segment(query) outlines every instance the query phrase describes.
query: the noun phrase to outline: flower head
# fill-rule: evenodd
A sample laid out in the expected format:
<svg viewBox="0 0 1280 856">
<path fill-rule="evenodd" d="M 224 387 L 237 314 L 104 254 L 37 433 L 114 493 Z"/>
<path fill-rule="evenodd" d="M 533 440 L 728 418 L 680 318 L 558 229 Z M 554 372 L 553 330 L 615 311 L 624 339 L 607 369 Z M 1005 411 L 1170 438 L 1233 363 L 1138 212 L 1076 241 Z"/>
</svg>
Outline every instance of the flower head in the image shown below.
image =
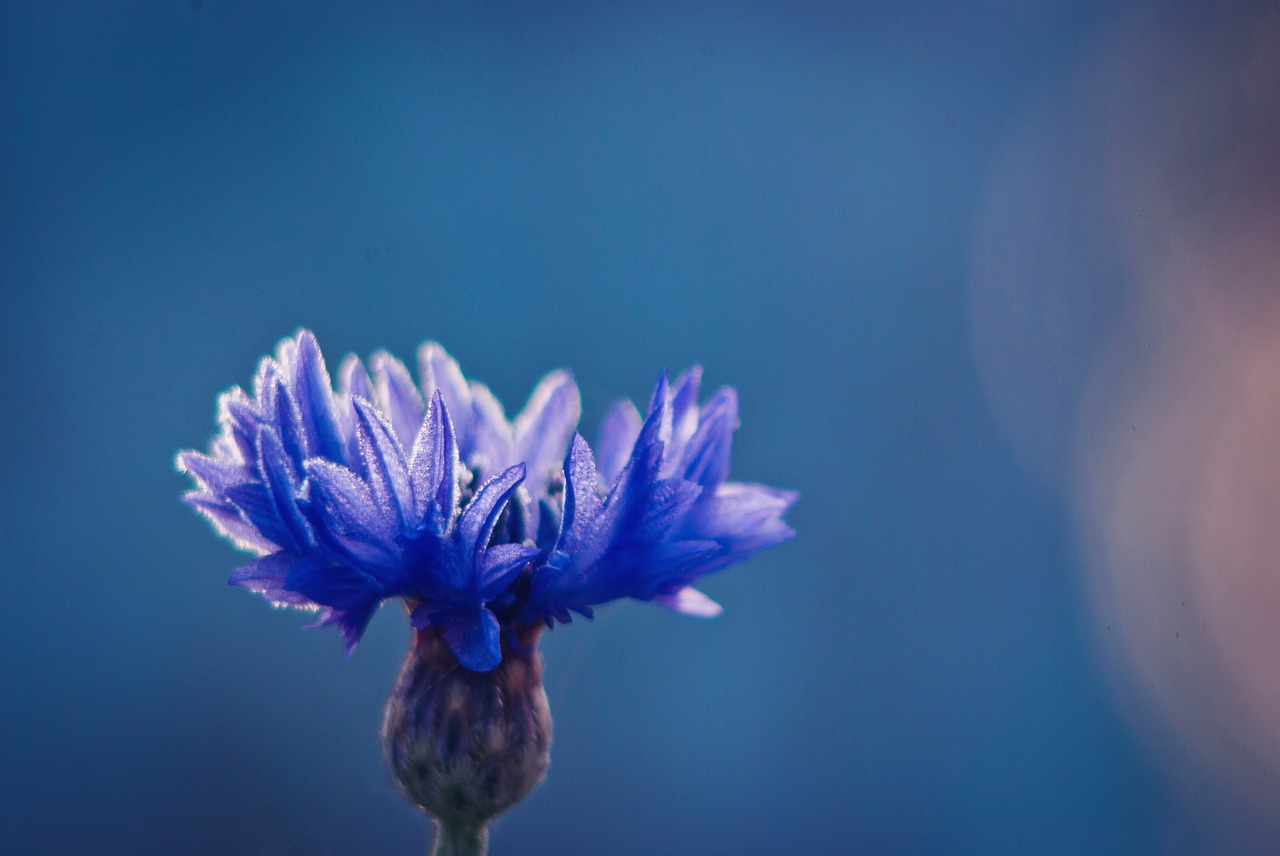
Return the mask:
<svg viewBox="0 0 1280 856">
<path fill-rule="evenodd" d="M 725 387 L 699 405 L 700 369 L 687 370 L 672 384 L 661 376 L 645 416 L 626 400 L 609 409 L 594 453 L 576 429 L 581 409 L 577 388 L 568 372 L 553 372 L 539 383 L 523 411 L 510 421 L 487 387 L 467 380 L 442 347 L 431 342 L 419 349 L 419 387 L 403 363 L 383 352 L 372 357 L 369 370 L 354 356 L 342 362 L 335 391 L 314 336 L 303 330 L 261 361 L 251 394 L 235 387 L 219 398 L 220 432 L 206 453 L 180 452 L 177 466 L 196 482 L 184 498 L 223 535 L 259 557 L 235 571 L 229 581 L 283 606 L 320 610 L 319 625 L 336 624 L 351 651 L 380 604 L 398 596 L 409 606 L 416 629 L 434 628 L 462 667 L 487 673 L 501 663 L 504 639 L 518 651 L 517 628 L 541 621 L 550 626 L 620 598 L 651 600 L 688 615 L 710 616 L 720 612 L 692 583 L 794 535 L 782 517 L 797 498 L 793 492 L 727 480 L 732 438 L 738 422 L 736 393 Z"/>
</svg>

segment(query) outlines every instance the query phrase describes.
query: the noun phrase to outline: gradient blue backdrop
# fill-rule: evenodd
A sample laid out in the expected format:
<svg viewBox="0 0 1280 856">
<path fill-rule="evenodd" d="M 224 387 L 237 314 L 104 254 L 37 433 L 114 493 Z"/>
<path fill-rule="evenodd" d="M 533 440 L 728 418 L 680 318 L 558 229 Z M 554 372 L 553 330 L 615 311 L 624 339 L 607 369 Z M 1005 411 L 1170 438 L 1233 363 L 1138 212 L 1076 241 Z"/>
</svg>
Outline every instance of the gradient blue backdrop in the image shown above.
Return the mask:
<svg viewBox="0 0 1280 856">
<path fill-rule="evenodd" d="M 738 385 L 743 411 L 735 475 L 801 490 L 795 541 L 709 583 L 726 614 L 707 624 L 630 603 L 549 635 L 544 646 L 556 735 L 550 779 L 495 828 L 494 854 L 1114 853 L 1159 851 L 1171 796 L 1110 698 L 1091 646 L 1079 562 L 1061 503 L 1019 469 L 988 412 L 970 352 L 966 282 L 978 191 L 1008 126 L 1116 12 L 1112 3 L 1025 2 L 750 5 L 172 2 L 5 3 L 0 13 L 0 399 L 4 613 L 0 620 L 0 852 L 19 854 L 402 854 L 426 852 L 427 824 L 393 794 L 375 740 L 380 708 L 408 637 L 402 617 L 387 609 L 349 661 L 336 638 L 224 584 L 240 557 L 179 502 L 173 452 L 208 441 L 216 393 L 249 379 L 257 358 L 300 325 L 314 329 L 331 360 L 384 347 L 407 357 L 421 339 L 437 338 L 514 409 L 544 370 L 572 366 L 584 391 L 588 436 L 613 395 L 645 396 L 659 368 L 703 362 L 710 382 Z"/>
</svg>

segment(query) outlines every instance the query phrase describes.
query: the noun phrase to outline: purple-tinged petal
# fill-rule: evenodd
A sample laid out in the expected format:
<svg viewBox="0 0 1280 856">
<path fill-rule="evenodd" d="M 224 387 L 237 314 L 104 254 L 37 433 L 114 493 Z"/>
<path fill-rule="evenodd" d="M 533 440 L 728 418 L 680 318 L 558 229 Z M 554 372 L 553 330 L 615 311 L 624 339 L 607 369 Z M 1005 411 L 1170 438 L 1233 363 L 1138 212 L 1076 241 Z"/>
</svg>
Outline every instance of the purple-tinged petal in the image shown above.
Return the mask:
<svg viewBox="0 0 1280 856">
<path fill-rule="evenodd" d="M 670 440 L 672 433 L 671 391 L 667 371 L 663 369 L 652 393 L 646 422 L 652 420 L 657 417 L 655 440 L 659 443 L 664 445 Z"/>
<path fill-rule="evenodd" d="M 678 479 L 666 479 L 654 483 L 651 487 L 640 514 L 631 521 L 626 530 L 626 536 L 620 540 L 648 543 L 661 539 L 692 507 L 702 492 L 702 488 L 696 484 Z"/>
<path fill-rule="evenodd" d="M 781 518 L 799 497 L 796 492 L 753 484 L 726 482 L 721 484 L 711 496 L 700 501 L 680 526 L 681 537 L 703 538 L 717 541 L 725 548 L 724 553 L 710 564 L 703 572 L 710 573 L 749 558 L 756 553 L 790 539 L 796 532 Z"/>
<path fill-rule="evenodd" d="M 660 374 L 651 396 L 648 411 L 651 415 L 660 408 L 667 407 L 670 403 L 670 388 L 668 372 L 664 369 Z"/>
<path fill-rule="evenodd" d="M 482 607 L 474 610 L 459 611 L 450 615 L 443 629 L 443 638 L 462 666 L 476 672 L 488 672 L 495 668 L 501 660 L 500 631 L 496 616 L 488 609 Z"/>
<path fill-rule="evenodd" d="M 512 428 L 506 419 L 502 405 L 483 384 L 471 383 L 470 390 L 472 409 L 471 435 L 469 445 L 463 441 L 464 435 L 459 431 L 459 442 L 464 461 L 468 466 L 478 468 L 481 478 L 487 478 L 499 469 L 514 463 Z"/>
<path fill-rule="evenodd" d="M 239 448 L 229 431 L 224 430 L 212 438 L 209 448 L 209 457 L 231 464 L 244 465 L 246 460 L 241 456 Z"/>
<path fill-rule="evenodd" d="M 738 424 L 738 405 L 736 391 L 729 386 L 718 391 L 703 408 L 697 431 L 689 442 L 684 454 L 683 477 L 712 490 L 727 478 L 729 468 L 733 436 Z"/>
<path fill-rule="evenodd" d="M 257 430 L 263 419 L 256 406 L 241 388 L 234 387 L 218 397 L 218 422 L 232 439 L 236 446 L 243 461 L 252 461 L 256 459 L 255 445 Z"/>
<path fill-rule="evenodd" d="M 384 592 L 377 581 L 368 575 L 350 566 L 331 564 L 321 559 L 293 563 L 284 580 L 284 588 L 301 594 L 311 601 L 338 611 L 356 610 L 382 598 Z"/>
<path fill-rule="evenodd" d="M 551 604 L 547 606 L 547 613 L 545 619 L 545 623 L 549 628 L 553 628 L 556 622 L 567 625 L 572 623 L 572 616 L 567 608 L 557 604 Z"/>
<path fill-rule="evenodd" d="M 405 449 L 409 448 L 419 431 L 425 414 L 423 399 L 405 366 L 397 359 L 384 351 L 374 354 L 371 363 L 377 404 L 387 416 L 397 438 Z"/>
<path fill-rule="evenodd" d="M 525 474 L 524 464 L 517 464 L 491 479 L 479 489 L 458 520 L 459 557 L 462 567 L 469 569 L 475 566 L 477 556 L 487 545 L 498 519 L 511 496 L 523 481 Z M 460 588 L 465 582 L 458 580 Z"/>
<path fill-rule="evenodd" d="M 319 621 L 306 626 L 310 629 L 333 625 L 339 627 L 339 636 L 343 639 L 346 656 L 351 656 L 367 627 L 373 615 L 381 605 L 381 601 L 374 601 L 349 610 L 340 610 L 325 608 Z"/>
<path fill-rule="evenodd" d="M 269 426 L 263 426 L 258 432 L 259 472 L 279 520 L 289 534 L 289 541 L 280 546 L 302 549 L 315 545 L 314 538 L 296 502 L 300 480 L 278 434 Z"/>
<path fill-rule="evenodd" d="M 274 605 L 308 609 L 316 608 L 317 604 L 298 592 L 287 589 L 284 582 L 291 571 L 299 565 L 310 565 L 321 560 L 285 551 L 280 551 L 260 558 L 242 566 L 232 573 L 228 580 L 229 585 L 241 587 L 261 595 Z"/>
<path fill-rule="evenodd" d="M 340 367 L 339 378 L 339 394 L 341 398 L 353 399 L 357 397 L 372 401 L 375 397 L 373 384 L 363 363 L 355 354 L 349 354 L 344 359 Z"/>
<path fill-rule="evenodd" d="M 415 608 L 410 617 L 410 625 L 420 630 L 430 626 L 441 628 L 444 639 L 461 665 L 473 671 L 484 672 L 492 670 L 501 660 L 501 629 L 496 617 L 488 608 L 478 604 L 448 603 L 428 603 Z"/>
<path fill-rule="evenodd" d="M 655 602 L 678 613 L 694 617 L 705 618 L 713 618 L 723 613 L 723 607 L 696 589 L 687 586 L 670 595 L 661 595 L 654 598 Z"/>
<path fill-rule="evenodd" d="M 646 419 L 627 464 L 606 499 L 600 526 L 609 540 L 613 541 L 625 536 L 627 529 L 642 517 L 654 482 L 657 478 L 663 447 L 659 437 L 665 425 L 669 431 L 669 407 L 661 404 Z M 664 373 L 659 386 L 666 386 Z"/>
<path fill-rule="evenodd" d="M 410 480 L 415 501 L 414 515 L 416 524 L 427 523 L 436 535 L 443 535 L 452 523 L 458 510 L 460 491 L 458 479 L 459 452 L 449 411 L 440 392 L 436 390 L 432 396 L 427 415 L 414 443 L 409 469 Z"/>
<path fill-rule="evenodd" d="M 799 493 L 756 484 L 737 482 L 725 482 L 701 502 L 698 509 L 690 518 L 691 523 L 706 531 L 715 531 L 736 535 L 748 534 L 769 520 L 778 518 L 793 506 Z"/>
<path fill-rule="evenodd" d="M 303 461 L 311 455 L 299 407 L 293 395 L 282 378 L 276 377 L 271 398 L 271 409 L 268 413 L 270 423 L 281 442 L 281 447 L 296 467 L 300 467 Z"/>
<path fill-rule="evenodd" d="M 295 361 L 293 368 L 292 384 L 312 453 L 317 456 L 336 461 L 344 460 L 343 442 L 334 406 L 332 384 L 316 339 L 310 331 L 302 330 L 297 335 Z"/>
<path fill-rule="evenodd" d="M 301 333 L 301 327 L 295 337 L 285 337 L 277 342 L 274 358 L 278 368 L 287 376 L 292 376 L 292 369 L 296 364 L 297 360 L 298 344 L 296 336 Z"/>
<path fill-rule="evenodd" d="M 672 397 L 672 431 L 665 450 L 664 457 L 671 460 L 678 460 L 682 457 L 685 447 L 693 436 L 699 424 L 698 396 L 703 368 L 695 365 L 679 376 L 673 386 Z M 663 474 L 671 475 L 675 472 Z"/>
<path fill-rule="evenodd" d="M 337 620 L 340 636 L 344 642 L 345 654 L 350 657 L 361 639 L 373 615 L 381 605 L 381 602 L 376 602 L 358 609 L 342 613 Z"/>
<path fill-rule="evenodd" d="M 539 548 L 548 551 L 552 549 L 558 536 L 561 520 L 561 515 L 548 499 L 541 499 L 538 503 L 538 510 L 537 529 L 535 541 Z"/>
<path fill-rule="evenodd" d="M 539 382 L 523 410 L 515 420 L 513 428 L 514 452 L 516 460 L 525 462 L 528 471 L 525 487 L 535 499 L 545 495 L 550 479 L 557 470 L 570 438 L 573 434 L 581 414 L 581 401 L 577 386 L 569 372 L 561 370 L 550 373 Z"/>
<path fill-rule="evenodd" d="M 413 515 L 414 504 L 407 466 L 403 452 L 390 427 L 378 411 L 364 399 L 357 398 L 352 401 L 356 414 L 356 426 L 362 456 L 374 500 L 389 520 L 395 520 L 401 530 L 407 528 Z"/>
<path fill-rule="evenodd" d="M 361 360 L 354 355 L 348 355 L 340 366 L 339 375 L 339 390 L 336 402 L 336 407 L 340 431 L 343 437 L 344 451 L 342 461 L 350 466 L 361 477 L 367 476 L 356 429 L 356 417 L 353 403 L 358 397 L 371 402 L 374 398 L 374 392 L 371 380 Z"/>
<path fill-rule="evenodd" d="M 566 483 L 560 533 L 556 548 L 571 554 L 581 562 L 588 562 L 594 559 L 600 550 L 593 550 L 593 539 L 601 509 L 601 502 L 597 492 L 597 475 L 591 450 L 582 435 L 574 433 L 564 465 Z"/>
<path fill-rule="evenodd" d="M 269 356 L 264 356 L 259 363 L 253 379 L 253 398 L 259 404 L 262 414 L 270 413 L 271 398 L 274 394 L 275 381 L 280 377 L 280 367 L 276 360 Z"/>
<path fill-rule="evenodd" d="M 176 468 L 193 479 L 201 489 L 217 496 L 222 496 L 228 488 L 252 479 L 255 475 L 244 464 L 238 461 L 210 457 L 193 450 L 186 450 L 178 454 L 176 460 Z"/>
<path fill-rule="evenodd" d="M 394 548 L 396 531 L 375 503 L 368 484 L 342 465 L 314 457 L 306 462 L 306 470 L 311 486 L 311 499 L 306 508 L 307 517 L 312 523 L 319 540 L 329 548 L 370 570 L 394 568 L 400 556 Z"/>
<path fill-rule="evenodd" d="M 256 529 L 273 550 L 294 546 L 294 538 L 281 519 L 273 498 L 266 485 L 258 481 L 253 481 L 231 487 L 226 492 L 226 500 L 240 510 L 245 520 Z"/>
<path fill-rule="evenodd" d="M 183 495 L 183 500 L 208 520 L 218 534 L 230 540 L 237 548 L 259 554 L 272 552 L 278 549 L 277 545 L 269 539 L 230 501 L 214 499 L 205 494 L 190 491 Z"/>
<path fill-rule="evenodd" d="M 703 569 L 721 553 L 723 548 L 714 541 L 682 540 L 624 546 L 611 551 L 597 573 L 599 580 L 596 598 L 585 600 L 589 603 L 600 603 L 602 595 L 611 595 L 611 599 L 626 596 L 646 600 L 703 576 Z"/>
<path fill-rule="evenodd" d="M 424 395 L 429 398 L 438 390 L 450 412 L 460 445 L 468 445 L 472 429 L 472 403 L 470 390 L 457 362 L 437 342 L 426 342 L 418 350 L 419 369 Z"/>
<path fill-rule="evenodd" d="M 540 554 L 538 549 L 520 544 L 507 543 L 489 547 L 480 559 L 478 571 L 477 590 L 480 601 L 487 601 L 497 596 L 520 570 Z"/>
<path fill-rule="evenodd" d="M 609 545 L 600 527 L 602 505 L 597 492 L 597 474 L 591 449 L 579 433 L 574 433 L 564 464 L 565 488 L 560 530 L 546 563 L 533 574 L 534 615 L 561 620 L 563 600 L 579 601 L 577 594 Z"/>
<path fill-rule="evenodd" d="M 607 489 L 615 483 L 630 457 L 643 423 L 640 413 L 630 400 L 623 399 L 614 403 L 605 414 L 596 448 L 601 486 Z"/>
</svg>

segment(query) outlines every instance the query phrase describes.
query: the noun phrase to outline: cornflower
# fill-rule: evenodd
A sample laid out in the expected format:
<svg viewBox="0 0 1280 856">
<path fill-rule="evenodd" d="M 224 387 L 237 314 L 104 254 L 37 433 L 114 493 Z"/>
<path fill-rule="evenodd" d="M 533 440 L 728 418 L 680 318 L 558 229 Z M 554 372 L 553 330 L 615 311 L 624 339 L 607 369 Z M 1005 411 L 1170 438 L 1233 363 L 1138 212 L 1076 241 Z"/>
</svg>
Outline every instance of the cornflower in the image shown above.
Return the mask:
<svg viewBox="0 0 1280 856">
<path fill-rule="evenodd" d="M 339 368 L 336 392 L 315 338 L 303 329 L 261 360 L 250 394 L 236 386 L 219 397 L 219 432 L 206 453 L 181 451 L 176 464 L 196 485 L 183 498 L 236 546 L 258 555 L 228 580 L 280 606 L 318 611 L 316 626 L 336 625 L 350 655 L 378 607 L 396 597 L 406 607 L 414 638 L 386 706 L 382 731 L 383 749 L 401 792 L 435 819 L 438 856 L 485 854 L 489 822 L 543 780 L 549 761 L 551 722 L 536 644 L 543 629 L 593 615 L 594 607 L 625 598 L 650 601 L 686 615 L 712 618 L 722 609 L 692 584 L 794 535 L 782 517 L 798 497 L 794 492 L 727 480 L 732 438 L 738 423 L 737 393 L 727 386 L 699 404 L 701 369 L 658 379 L 645 416 L 629 401 L 619 401 L 607 411 L 595 450 L 575 431 L 581 411 L 578 389 L 568 371 L 553 371 L 539 382 L 522 412 L 510 421 L 488 387 L 467 379 L 440 345 L 426 342 L 418 351 L 419 386 L 401 361 L 382 351 L 365 364 L 349 355 Z"/>
</svg>

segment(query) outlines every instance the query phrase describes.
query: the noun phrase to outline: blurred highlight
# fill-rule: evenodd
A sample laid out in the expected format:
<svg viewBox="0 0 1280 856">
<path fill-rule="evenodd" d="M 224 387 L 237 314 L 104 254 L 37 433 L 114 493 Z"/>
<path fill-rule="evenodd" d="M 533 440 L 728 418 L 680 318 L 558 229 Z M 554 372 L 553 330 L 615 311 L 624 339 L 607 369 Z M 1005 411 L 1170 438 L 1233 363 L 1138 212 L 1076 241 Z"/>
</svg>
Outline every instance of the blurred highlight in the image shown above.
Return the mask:
<svg viewBox="0 0 1280 856">
<path fill-rule="evenodd" d="M 1280 10 L 1226 5 L 1197 20 L 1130 19 L 1112 29 L 1062 90 L 1046 92 L 1011 140 L 988 179 L 972 261 L 972 313 L 975 351 L 992 408 L 1026 467 L 1074 503 L 1092 597 L 1098 651 L 1135 726 L 1162 760 L 1170 780 L 1211 827 L 1241 826 L 1240 845 L 1280 840 L 1280 98 Z"/>
</svg>

